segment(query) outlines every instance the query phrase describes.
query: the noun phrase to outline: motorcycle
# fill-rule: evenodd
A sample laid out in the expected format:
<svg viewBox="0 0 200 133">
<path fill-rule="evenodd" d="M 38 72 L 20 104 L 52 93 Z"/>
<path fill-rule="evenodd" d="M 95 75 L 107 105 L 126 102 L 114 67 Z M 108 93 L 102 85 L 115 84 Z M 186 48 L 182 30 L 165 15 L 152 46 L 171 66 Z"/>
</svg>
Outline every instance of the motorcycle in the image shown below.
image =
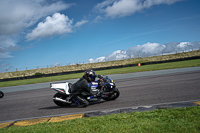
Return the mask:
<svg viewBox="0 0 200 133">
<path fill-rule="evenodd" d="M 97 102 L 101 100 L 102 99 L 106 101 L 114 100 L 118 98 L 120 94 L 119 90 L 116 88 L 116 84 L 115 83 L 112 79 L 107 76 L 104 76 L 104 78 L 90 83 L 91 85 L 91 93 L 90 93 L 83 91 L 80 93 L 82 97 L 88 101 L 89 103 L 93 102 Z M 82 105 L 81 101 L 80 101 L 73 96 L 70 92 L 71 92 L 71 83 L 66 82 L 64 83 L 52 83 L 51 82 L 50 87 L 54 90 L 58 92 L 53 96 L 53 100 L 55 104 L 61 107 L 65 107 L 74 104 L 78 106 L 80 106 Z"/>
<path fill-rule="evenodd" d="M 1 90 L 0 92 L 0 98 L 3 98 L 4 96 L 4 94 Z"/>
</svg>

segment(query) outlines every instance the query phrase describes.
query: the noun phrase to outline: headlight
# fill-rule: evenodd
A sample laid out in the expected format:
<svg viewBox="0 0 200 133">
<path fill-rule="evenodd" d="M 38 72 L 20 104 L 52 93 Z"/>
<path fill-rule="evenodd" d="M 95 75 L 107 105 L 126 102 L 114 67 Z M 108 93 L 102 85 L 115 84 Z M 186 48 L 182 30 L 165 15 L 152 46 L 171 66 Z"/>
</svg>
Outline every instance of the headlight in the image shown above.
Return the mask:
<svg viewBox="0 0 200 133">
<path fill-rule="evenodd" d="M 114 83 L 110 83 L 111 86 L 114 86 Z"/>
</svg>

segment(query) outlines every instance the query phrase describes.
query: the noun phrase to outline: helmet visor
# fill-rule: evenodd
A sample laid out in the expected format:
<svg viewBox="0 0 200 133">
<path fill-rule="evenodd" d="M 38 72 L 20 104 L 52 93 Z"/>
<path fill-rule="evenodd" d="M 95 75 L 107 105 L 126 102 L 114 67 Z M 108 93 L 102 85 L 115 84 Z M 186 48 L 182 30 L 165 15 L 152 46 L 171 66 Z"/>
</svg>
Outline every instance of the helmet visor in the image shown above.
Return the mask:
<svg viewBox="0 0 200 133">
<path fill-rule="evenodd" d="M 90 75 L 91 81 L 95 81 L 96 76 L 94 75 Z"/>
</svg>

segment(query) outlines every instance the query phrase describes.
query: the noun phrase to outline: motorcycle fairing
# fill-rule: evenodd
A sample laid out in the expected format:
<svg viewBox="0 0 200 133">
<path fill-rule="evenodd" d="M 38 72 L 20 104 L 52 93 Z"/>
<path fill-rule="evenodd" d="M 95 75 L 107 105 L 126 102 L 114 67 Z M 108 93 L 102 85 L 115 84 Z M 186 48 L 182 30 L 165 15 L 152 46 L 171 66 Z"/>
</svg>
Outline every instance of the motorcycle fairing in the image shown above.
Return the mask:
<svg viewBox="0 0 200 133">
<path fill-rule="evenodd" d="M 55 83 L 50 85 L 52 89 L 53 89 L 63 94 L 65 94 L 69 95 L 70 94 L 69 91 L 69 83 L 67 82 L 63 83 Z"/>
</svg>

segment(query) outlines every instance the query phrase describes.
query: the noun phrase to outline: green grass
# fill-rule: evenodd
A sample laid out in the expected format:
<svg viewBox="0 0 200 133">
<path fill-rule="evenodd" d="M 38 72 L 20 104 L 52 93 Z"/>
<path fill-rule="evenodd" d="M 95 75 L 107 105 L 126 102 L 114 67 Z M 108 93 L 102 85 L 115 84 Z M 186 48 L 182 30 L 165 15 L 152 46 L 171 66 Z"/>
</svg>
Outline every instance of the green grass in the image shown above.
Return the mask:
<svg viewBox="0 0 200 133">
<path fill-rule="evenodd" d="M 152 132 L 159 133 L 173 132 L 184 133 L 200 133 L 200 106 L 196 107 L 191 107 L 185 108 L 160 110 L 156 110 L 149 112 L 138 112 L 126 113 L 107 115 L 108 116 L 94 117 L 77 119 L 66 121 L 53 123 L 49 122 L 28 126 L 22 127 L 14 127 L 4 128 L 0 129 L 0 133 L 15 133 L 13 132 L 22 133 L 39 133 L 43 132 L 48 133 L 64 133 L 62 132 L 69 133 L 94 133 L 98 132 L 103 133 L 101 132 L 123 133 L 130 132 L 139 133 L 137 132 L 146 133 Z"/>
<path fill-rule="evenodd" d="M 140 66 L 130 67 L 114 69 L 98 71 L 95 72 L 98 74 L 106 75 L 113 74 L 132 73 L 134 72 L 151 71 L 160 70 L 169 69 L 180 68 L 191 67 L 200 66 L 200 59 L 196 59 L 196 60 L 183 61 L 168 63 L 156 64 L 152 65 L 148 65 Z M 0 82 L 0 87 L 12 86 L 21 85 L 30 84 L 39 83 L 55 81 L 65 80 L 70 79 L 79 78 L 84 74 L 82 73 L 78 73 L 76 74 L 72 74 L 56 76 L 47 77 L 31 79 L 24 80 L 8 81 L 4 82 Z"/>
</svg>

